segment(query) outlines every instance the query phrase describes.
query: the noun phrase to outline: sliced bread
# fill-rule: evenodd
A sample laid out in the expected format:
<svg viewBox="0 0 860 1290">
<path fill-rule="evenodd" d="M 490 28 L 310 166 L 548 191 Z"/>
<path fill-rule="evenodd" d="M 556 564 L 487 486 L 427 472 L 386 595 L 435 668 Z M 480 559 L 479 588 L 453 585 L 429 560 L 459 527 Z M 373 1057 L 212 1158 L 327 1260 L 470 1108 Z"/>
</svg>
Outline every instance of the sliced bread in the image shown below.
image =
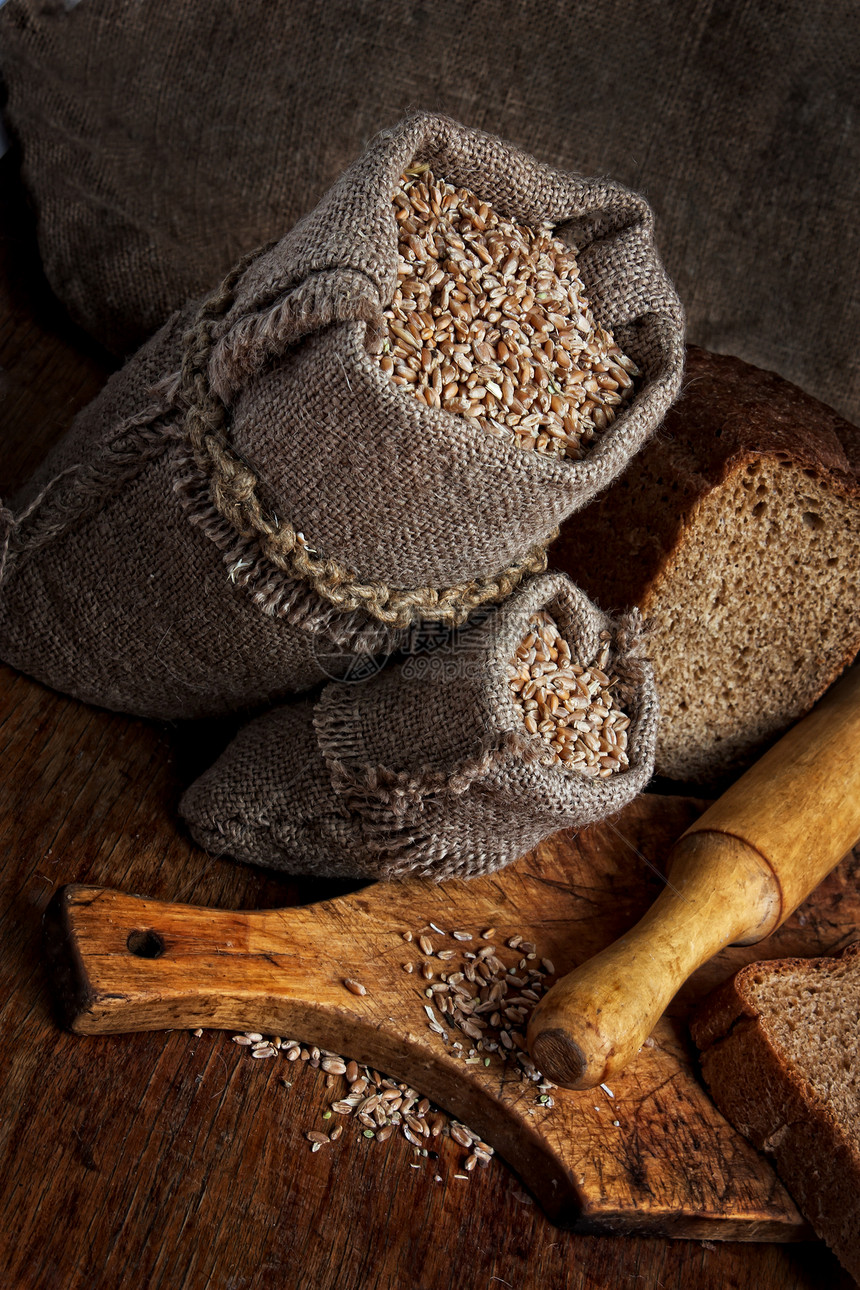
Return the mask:
<svg viewBox="0 0 860 1290">
<path fill-rule="evenodd" d="M 691 1033 L 701 1052 L 701 1068 L 715 1103 L 728 1120 L 758 1148 L 772 1156 L 775 1167 L 802 1212 L 856 1280 L 860 1279 L 860 940 L 835 957 L 778 960 L 750 964 L 702 1002 L 691 1021 Z"/>
<path fill-rule="evenodd" d="M 564 526 L 549 561 L 567 572 L 607 611 L 638 605 L 655 628 L 651 649 L 663 715 L 656 760 L 659 774 L 692 783 L 713 783 L 748 766 L 765 747 L 812 706 L 860 649 L 860 487 L 842 445 L 860 434 L 829 409 L 779 377 L 736 359 L 689 347 L 684 392 L 659 431 L 611 488 Z"/>
</svg>

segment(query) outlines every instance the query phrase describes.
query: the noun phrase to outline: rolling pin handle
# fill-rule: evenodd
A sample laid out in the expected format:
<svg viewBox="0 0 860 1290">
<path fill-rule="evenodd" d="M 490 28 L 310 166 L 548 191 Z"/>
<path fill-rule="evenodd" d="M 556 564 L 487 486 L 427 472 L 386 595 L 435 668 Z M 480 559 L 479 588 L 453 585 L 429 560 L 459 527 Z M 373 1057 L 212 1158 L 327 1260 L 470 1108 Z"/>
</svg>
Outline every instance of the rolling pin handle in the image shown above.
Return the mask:
<svg viewBox="0 0 860 1290">
<path fill-rule="evenodd" d="M 580 1089 L 601 1084 L 634 1056 L 684 980 L 702 963 L 727 944 L 752 933 L 757 939 L 777 923 L 781 906 L 779 886 L 772 872 L 756 852 L 738 839 L 721 834 L 702 832 L 683 836 L 672 854 L 671 880 L 637 926 L 558 983 L 545 996 L 532 1015 L 527 1038 L 537 1068 L 562 1087 Z M 756 925 L 750 928 L 750 910 L 757 913 Z"/>
<path fill-rule="evenodd" d="M 854 667 L 814 710 L 793 728 L 696 821 L 674 847 L 669 864 L 670 884 L 631 932 L 555 984 L 532 1014 L 527 1043 L 538 1068 L 560 1086 L 579 1089 L 596 1086 L 634 1057 L 678 989 L 699 966 L 730 943 L 755 944 L 775 930 L 853 846 L 860 832 L 860 668 Z"/>
</svg>

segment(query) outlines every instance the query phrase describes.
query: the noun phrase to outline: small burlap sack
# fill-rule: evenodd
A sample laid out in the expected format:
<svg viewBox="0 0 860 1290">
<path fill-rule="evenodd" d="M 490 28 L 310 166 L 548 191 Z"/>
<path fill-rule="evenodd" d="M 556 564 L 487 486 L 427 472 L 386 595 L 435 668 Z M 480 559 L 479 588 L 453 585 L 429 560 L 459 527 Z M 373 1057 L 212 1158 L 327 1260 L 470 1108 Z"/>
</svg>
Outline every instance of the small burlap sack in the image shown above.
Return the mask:
<svg viewBox="0 0 860 1290">
<path fill-rule="evenodd" d="M 293 873 L 390 879 L 412 875 L 437 878 L 468 877 L 493 871 L 523 855 L 545 837 L 564 827 L 581 828 L 617 811 L 643 789 L 652 773 L 658 711 L 651 666 L 642 658 L 637 616 L 613 624 L 562 574 L 547 574 L 530 579 L 504 604 L 460 631 L 439 651 L 410 655 L 364 683 L 329 683 L 317 701 L 302 700 L 250 722 L 219 759 L 186 793 L 179 807 L 196 839 L 207 849 Z M 528 734 L 508 683 L 509 665 L 534 613 L 543 610 L 550 612 L 576 661 L 590 662 L 598 652 L 601 631 L 613 632 L 608 671 L 618 677 L 617 695 L 629 718 L 628 767 L 601 780 L 551 762 L 555 754 L 539 736 Z"/>
<path fill-rule="evenodd" d="M 652 244 L 652 216 L 645 201 L 614 184 L 557 172 L 489 135 L 464 129 L 445 117 L 417 114 L 378 136 L 311 213 L 277 244 L 245 259 L 202 306 L 177 313 L 80 416 L 34 480 L 0 515 L 0 656 L 57 689 L 108 707 L 159 718 L 200 717 L 246 708 L 307 688 L 331 674 L 320 659 L 333 651 L 390 651 L 415 622 L 457 626 L 476 608 L 503 600 L 526 574 L 545 568 L 545 549 L 560 521 L 613 479 L 658 423 L 678 390 L 683 358 L 681 310 Z M 405 167 L 420 162 L 487 199 L 501 214 L 531 225 L 553 221 L 558 236 L 574 245 L 593 313 L 643 372 L 637 394 L 583 460 L 552 458 L 524 449 L 460 416 L 427 407 L 395 385 L 368 355 L 397 281 L 397 236 L 391 195 Z"/>
</svg>

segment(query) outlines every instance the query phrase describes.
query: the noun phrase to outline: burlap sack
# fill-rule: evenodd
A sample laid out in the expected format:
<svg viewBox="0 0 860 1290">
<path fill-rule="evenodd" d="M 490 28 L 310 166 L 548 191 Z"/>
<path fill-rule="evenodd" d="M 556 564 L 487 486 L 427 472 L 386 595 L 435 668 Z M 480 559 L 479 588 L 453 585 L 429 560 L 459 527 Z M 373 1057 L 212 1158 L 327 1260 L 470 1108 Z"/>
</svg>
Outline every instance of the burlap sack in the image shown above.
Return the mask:
<svg viewBox="0 0 860 1290">
<path fill-rule="evenodd" d="M 54 687 L 107 707 L 163 718 L 209 716 L 277 699 L 327 677 L 320 657 L 334 650 L 390 650 L 416 621 L 459 624 L 477 607 L 504 599 L 525 575 L 545 567 L 545 548 L 561 520 L 614 478 L 655 427 L 679 388 L 683 354 L 681 309 L 654 250 L 648 204 L 620 187 L 551 170 L 491 136 L 464 129 L 446 118 L 417 114 L 376 138 L 315 209 L 276 245 L 246 259 L 202 306 L 176 315 L 85 411 L 37 476 L 1 516 L 0 657 Z M 608 328 L 643 372 L 636 396 L 582 461 L 545 457 L 450 413 L 426 407 L 396 386 L 366 353 L 396 284 L 397 242 L 391 195 L 403 168 L 425 160 L 451 182 L 471 187 L 503 213 L 530 224 L 548 220 L 578 249 L 580 270 L 597 322 Z"/>
<path fill-rule="evenodd" d="M 530 578 L 506 603 L 460 631 L 439 651 L 412 654 L 364 683 L 329 683 L 317 701 L 304 700 L 276 710 L 248 724 L 216 763 L 185 794 L 180 807 L 196 839 L 207 849 L 294 873 L 386 879 L 415 875 L 437 878 L 468 877 L 495 870 L 524 854 L 546 836 L 565 827 L 581 828 L 617 811 L 643 789 L 652 773 L 658 709 L 650 664 L 643 660 L 636 616 L 613 624 L 561 573 Z M 601 630 L 614 632 L 608 670 L 619 677 L 618 692 L 629 717 L 629 767 L 601 780 L 549 762 L 553 755 L 543 740 L 527 733 L 508 684 L 508 667 L 534 613 L 544 609 L 553 616 L 575 659 L 587 664 L 597 652 Z"/>
<path fill-rule="evenodd" d="M 668 4 L 663 0 L 468 0 L 387 0 L 383 5 L 345 0 L 209 0 L 198 5 L 165 0 L 8 0 L 0 9 L 0 71 L 8 85 L 7 129 L 17 139 L 48 279 L 78 321 L 116 352 L 127 356 L 187 299 L 201 295 L 246 251 L 282 233 L 311 208 L 374 133 L 415 107 L 444 113 L 473 128 L 489 130 L 559 168 L 609 175 L 648 197 L 656 212 L 662 256 L 685 304 L 693 342 L 773 370 L 860 422 L 860 224 L 857 220 L 860 132 L 850 126 L 860 42 L 855 0 L 780 0 L 780 4 Z"/>
</svg>

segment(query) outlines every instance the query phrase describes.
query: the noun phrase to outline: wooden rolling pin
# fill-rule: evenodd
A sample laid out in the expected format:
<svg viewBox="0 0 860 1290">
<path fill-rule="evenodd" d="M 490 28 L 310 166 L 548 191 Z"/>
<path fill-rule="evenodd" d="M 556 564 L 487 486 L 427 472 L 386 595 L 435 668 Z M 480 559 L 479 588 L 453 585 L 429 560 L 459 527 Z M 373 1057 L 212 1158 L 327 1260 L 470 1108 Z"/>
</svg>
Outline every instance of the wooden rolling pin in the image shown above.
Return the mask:
<svg viewBox="0 0 860 1290">
<path fill-rule="evenodd" d="M 811 713 L 784 736 L 683 834 L 670 853 L 667 886 L 645 916 L 628 933 L 558 982 L 534 1011 L 528 1031 L 529 1049 L 539 1070 L 563 1087 L 581 1090 L 602 1084 L 631 1061 L 678 989 L 697 968 L 729 944 L 753 945 L 773 933 L 860 838 L 860 667 L 854 667 Z"/>
</svg>

